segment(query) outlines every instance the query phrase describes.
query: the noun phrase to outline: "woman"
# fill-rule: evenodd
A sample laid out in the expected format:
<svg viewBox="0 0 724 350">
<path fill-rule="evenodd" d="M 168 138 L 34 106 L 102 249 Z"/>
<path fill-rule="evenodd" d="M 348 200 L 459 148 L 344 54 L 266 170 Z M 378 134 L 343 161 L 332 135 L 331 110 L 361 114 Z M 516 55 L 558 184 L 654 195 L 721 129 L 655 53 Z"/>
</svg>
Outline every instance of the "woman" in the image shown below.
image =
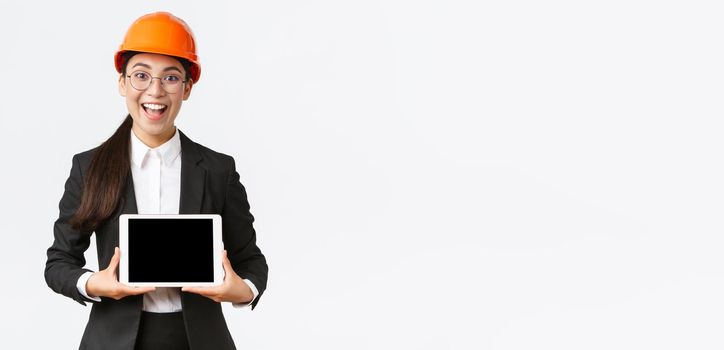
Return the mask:
<svg viewBox="0 0 724 350">
<path fill-rule="evenodd" d="M 93 302 L 91 313 L 80 345 L 81 349 L 234 349 L 234 344 L 222 315 L 220 302 L 231 302 L 236 306 L 255 306 L 266 287 L 268 269 L 265 258 L 257 246 L 245 190 L 239 181 L 233 158 L 213 151 L 192 141 L 175 127 L 174 121 L 182 105 L 199 79 L 200 71 L 193 34 L 185 22 L 169 13 L 159 12 L 140 17 L 130 28 L 115 58 L 120 93 L 125 99 L 129 114 L 113 135 L 98 147 L 74 156 L 71 170 L 60 204 L 60 214 L 54 226 L 54 242 L 48 250 L 45 277 L 50 288 L 83 304 Z M 131 287 L 118 283 L 117 270 L 121 252 L 118 248 L 118 216 L 125 213 L 156 214 L 218 214 L 222 215 L 224 282 L 218 287 L 175 288 Z M 86 270 L 84 254 L 94 231 L 96 235 L 100 272 Z"/>
</svg>

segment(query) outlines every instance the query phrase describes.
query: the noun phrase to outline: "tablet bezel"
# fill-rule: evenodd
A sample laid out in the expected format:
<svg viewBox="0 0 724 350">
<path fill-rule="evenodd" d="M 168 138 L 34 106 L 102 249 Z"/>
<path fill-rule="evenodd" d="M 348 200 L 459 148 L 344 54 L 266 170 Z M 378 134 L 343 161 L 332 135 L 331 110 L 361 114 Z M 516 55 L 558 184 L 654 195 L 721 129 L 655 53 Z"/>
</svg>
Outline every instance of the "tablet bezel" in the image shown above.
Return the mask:
<svg viewBox="0 0 724 350">
<path fill-rule="evenodd" d="M 140 287 L 152 286 L 157 287 L 174 287 L 197 286 L 216 286 L 223 283 L 224 275 L 224 271 L 222 263 L 222 256 L 223 248 L 222 235 L 221 216 L 216 214 L 152 214 L 121 214 L 119 220 L 119 246 L 120 250 L 119 281 L 120 282 L 129 286 Z M 214 278 L 214 282 L 129 282 L 128 255 L 129 257 L 128 234 L 128 223 L 129 219 L 212 219 L 213 225 L 213 253 L 214 269 L 213 274 Z"/>
</svg>

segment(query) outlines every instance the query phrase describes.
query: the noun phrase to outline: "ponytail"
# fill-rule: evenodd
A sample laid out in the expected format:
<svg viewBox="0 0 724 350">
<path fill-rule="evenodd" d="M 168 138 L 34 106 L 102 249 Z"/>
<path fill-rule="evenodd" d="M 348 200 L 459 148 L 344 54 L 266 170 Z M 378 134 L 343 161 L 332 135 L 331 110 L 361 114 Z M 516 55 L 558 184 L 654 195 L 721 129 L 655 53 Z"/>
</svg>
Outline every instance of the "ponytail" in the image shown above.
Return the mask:
<svg viewBox="0 0 724 350">
<path fill-rule="evenodd" d="M 98 148 L 91 161 L 85 180 L 79 208 L 69 222 L 73 228 L 82 232 L 92 232 L 113 216 L 120 206 L 126 187 L 127 180 L 130 175 L 130 135 L 133 123 L 130 113 L 113 135 Z M 131 58 L 140 52 L 128 51 L 121 56 L 122 62 L 122 78 L 126 75 L 127 64 Z M 191 79 L 191 62 L 183 58 L 170 56 L 178 59 L 186 73 L 186 79 Z"/>
<path fill-rule="evenodd" d="M 133 121 L 129 114 L 111 137 L 98 147 L 92 159 L 86 175 L 79 208 L 70 220 L 71 227 L 82 232 L 90 232 L 95 230 L 113 215 L 117 211 L 125 190 L 128 177 L 130 173 L 130 137 Z"/>
</svg>

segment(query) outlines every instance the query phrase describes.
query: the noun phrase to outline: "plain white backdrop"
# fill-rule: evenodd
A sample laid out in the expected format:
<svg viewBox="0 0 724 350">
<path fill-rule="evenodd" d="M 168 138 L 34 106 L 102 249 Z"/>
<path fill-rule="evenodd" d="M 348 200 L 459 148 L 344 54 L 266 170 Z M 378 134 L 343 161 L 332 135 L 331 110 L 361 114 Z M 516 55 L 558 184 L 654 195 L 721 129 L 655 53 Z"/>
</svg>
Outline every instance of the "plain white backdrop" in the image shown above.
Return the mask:
<svg viewBox="0 0 724 350">
<path fill-rule="evenodd" d="M 724 220 L 724 183 L 722 97 L 724 93 L 724 8 L 719 1 L 423 1 L 401 0 L 369 1 L 75 2 L 3 0 L 0 6 L 0 216 L 0 318 L 3 348 L 72 349 L 78 346 L 90 309 L 52 292 L 44 283 L 43 268 L 72 154 L 94 147 L 111 135 L 128 111 L 118 92 L 112 57 L 132 21 L 146 13 L 165 9 L 186 20 L 195 32 L 203 72 L 176 123 L 191 139 L 234 157 L 255 216 L 259 244 L 270 266 L 268 288 L 256 311 L 223 309 L 239 349 L 722 349 L 724 321 Z M 89 268 L 98 268 L 93 247 L 87 254 Z"/>
</svg>

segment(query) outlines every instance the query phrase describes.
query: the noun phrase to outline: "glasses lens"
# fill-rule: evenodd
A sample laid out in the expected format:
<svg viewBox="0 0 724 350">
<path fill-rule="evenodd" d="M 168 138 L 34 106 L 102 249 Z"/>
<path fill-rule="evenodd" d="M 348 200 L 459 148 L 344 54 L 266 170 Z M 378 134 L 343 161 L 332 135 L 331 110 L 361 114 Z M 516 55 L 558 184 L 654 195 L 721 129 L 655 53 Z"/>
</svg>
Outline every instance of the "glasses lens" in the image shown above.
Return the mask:
<svg viewBox="0 0 724 350">
<path fill-rule="evenodd" d="M 180 76 L 174 74 L 170 74 L 164 76 L 161 81 L 163 86 L 164 90 L 169 93 L 175 93 L 179 91 L 182 85 L 182 80 Z"/>
<path fill-rule="evenodd" d="M 130 74 L 130 80 L 132 87 L 138 90 L 145 90 L 149 87 L 152 80 L 151 76 L 147 73 L 142 71 L 136 71 Z"/>
</svg>

